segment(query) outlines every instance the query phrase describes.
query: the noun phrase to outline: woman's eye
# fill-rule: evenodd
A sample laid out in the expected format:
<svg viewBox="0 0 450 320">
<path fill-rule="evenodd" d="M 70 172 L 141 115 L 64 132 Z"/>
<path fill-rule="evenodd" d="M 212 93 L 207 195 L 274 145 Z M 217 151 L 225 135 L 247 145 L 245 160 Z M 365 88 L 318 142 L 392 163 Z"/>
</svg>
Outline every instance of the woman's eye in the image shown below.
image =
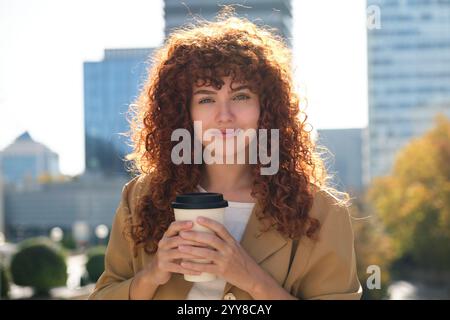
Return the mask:
<svg viewBox="0 0 450 320">
<path fill-rule="evenodd" d="M 202 104 L 207 103 L 208 100 L 212 100 L 211 101 L 213 100 L 209 98 L 206 98 L 201 100 L 200 99 L 199 104 Z"/>
<path fill-rule="evenodd" d="M 242 94 L 240 95 L 239 95 L 233 98 L 233 100 L 247 100 L 251 98 L 248 95 Z M 197 103 L 202 104 L 208 103 L 213 101 L 213 99 L 209 98 L 204 98 L 206 99 L 202 99 Z"/>
<path fill-rule="evenodd" d="M 244 94 L 243 94 L 236 96 L 235 99 L 240 100 L 246 100 L 250 99 L 250 97 Z"/>
</svg>

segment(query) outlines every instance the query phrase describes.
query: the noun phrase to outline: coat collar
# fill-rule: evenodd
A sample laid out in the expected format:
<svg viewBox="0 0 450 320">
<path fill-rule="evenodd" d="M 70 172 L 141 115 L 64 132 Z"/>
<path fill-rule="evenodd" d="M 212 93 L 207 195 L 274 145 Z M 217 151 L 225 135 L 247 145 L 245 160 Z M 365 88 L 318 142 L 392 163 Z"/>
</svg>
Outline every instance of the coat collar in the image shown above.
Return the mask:
<svg viewBox="0 0 450 320">
<path fill-rule="evenodd" d="M 241 245 L 252 258 L 259 264 L 286 245 L 287 241 L 283 236 L 272 227 L 266 232 L 262 232 L 260 231 L 263 227 L 262 223 L 258 220 L 258 214 L 260 210 L 258 202 L 253 209 L 243 235 L 240 242 Z M 193 282 L 185 281 L 182 274 L 174 274 L 169 282 L 173 282 L 173 291 L 176 296 L 174 299 L 181 300 L 185 300 L 193 285 Z M 233 286 L 233 285 L 227 282 L 225 286 L 223 294 L 227 293 Z"/>
</svg>

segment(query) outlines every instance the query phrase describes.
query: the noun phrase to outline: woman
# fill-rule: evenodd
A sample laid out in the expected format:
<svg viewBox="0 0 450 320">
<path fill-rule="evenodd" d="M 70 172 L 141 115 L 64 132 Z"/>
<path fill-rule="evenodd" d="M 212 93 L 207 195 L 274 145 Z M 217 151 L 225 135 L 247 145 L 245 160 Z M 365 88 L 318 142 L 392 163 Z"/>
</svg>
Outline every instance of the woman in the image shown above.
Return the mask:
<svg viewBox="0 0 450 320">
<path fill-rule="evenodd" d="M 131 129 L 134 150 L 129 158 L 139 175 L 125 185 L 115 217 L 105 259 L 105 269 L 89 299 L 359 299 L 362 292 L 357 276 L 351 224 L 346 203 L 349 196 L 328 187 L 326 171 L 307 130 L 306 115 L 299 110 L 299 98 L 294 89 L 291 72 L 291 52 L 280 38 L 248 21 L 224 14 L 216 22 L 205 22 L 194 27 L 176 31 L 156 53 L 146 84 L 135 104 Z M 190 231 L 194 222 L 175 222 L 171 203 L 179 193 L 207 191 L 222 193 L 230 205 L 226 209 L 224 225 L 209 220 L 196 222 L 214 231 L 212 235 Z M 188 163 L 174 161 L 173 150 L 178 142 L 171 139 L 173 131 L 185 128 L 191 135 L 192 146 L 200 140 L 202 152 L 214 141 L 222 141 L 212 154 L 218 159 L 232 158 L 232 163 L 194 161 L 194 150 L 181 152 Z M 268 129 L 278 140 L 268 139 L 268 150 L 272 149 L 272 158 L 278 157 L 274 173 L 262 175 L 262 169 L 267 168 L 258 156 L 256 163 L 249 160 L 251 142 L 261 139 L 258 129 Z M 201 271 L 218 275 L 218 280 L 202 283 L 184 281 L 183 274 L 199 275 Z M 255 140 L 246 137 L 243 148 L 227 142 L 236 141 L 241 132 L 256 130 Z M 200 122 L 203 131 L 217 129 L 214 139 L 203 139 L 193 128 Z M 213 262 L 209 265 L 182 262 L 186 258 L 207 258 Z M 242 151 L 246 151 L 244 164 L 235 160 Z M 348 196 L 344 200 L 332 194 Z"/>
</svg>

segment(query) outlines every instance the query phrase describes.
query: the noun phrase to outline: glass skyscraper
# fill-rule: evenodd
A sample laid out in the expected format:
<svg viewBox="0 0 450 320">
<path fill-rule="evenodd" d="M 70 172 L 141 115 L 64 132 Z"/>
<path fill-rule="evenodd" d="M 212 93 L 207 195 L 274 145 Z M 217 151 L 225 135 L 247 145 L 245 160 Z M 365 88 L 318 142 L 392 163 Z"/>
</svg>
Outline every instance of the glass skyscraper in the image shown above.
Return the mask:
<svg viewBox="0 0 450 320">
<path fill-rule="evenodd" d="M 223 5 L 228 5 L 237 4 L 234 7 L 237 15 L 248 19 L 256 24 L 269 26 L 278 30 L 278 34 L 282 36 L 286 40 L 288 45 L 292 45 L 292 38 L 291 34 L 292 24 L 292 9 L 290 0 L 247 0 L 243 1 L 229 0 L 214 1 L 194 0 L 164 0 L 165 30 L 166 38 L 172 30 L 185 24 L 196 22 L 191 18 L 198 16 L 207 20 L 213 20 Z"/>
<path fill-rule="evenodd" d="M 325 164 L 329 172 L 333 177 L 332 182 L 338 189 L 355 194 L 362 190 L 362 135 L 363 129 L 357 128 L 351 128 L 347 129 L 317 129 L 318 139 L 315 141 L 321 146 L 325 146 L 328 151 L 324 154 Z M 321 153 L 325 151 L 320 150 Z"/>
<path fill-rule="evenodd" d="M 59 156 L 54 152 L 44 145 L 38 142 L 34 141 L 28 132 L 24 132 L 12 143 L 5 148 L 0 154 L 0 169 L 5 184 L 13 184 L 22 185 L 29 182 L 36 182 L 41 176 L 46 175 L 51 177 L 55 177 L 59 175 Z"/>
<path fill-rule="evenodd" d="M 129 106 L 137 96 L 147 74 L 149 57 L 152 51 L 151 47 L 137 49 L 107 49 L 103 60 L 96 62 L 84 62 L 84 113 L 85 135 L 85 164 L 87 172 L 101 172 L 105 174 L 125 174 L 124 163 L 124 156 L 131 151 L 128 139 L 121 134 L 130 130 L 126 115 Z"/>
<path fill-rule="evenodd" d="M 366 135 L 366 166 L 364 176 L 365 184 L 374 177 L 388 174 L 392 166 L 398 151 L 412 138 L 422 134 L 433 126 L 436 113 L 443 113 L 450 117 L 450 0 L 368 0 L 366 5 L 379 8 L 381 23 L 379 29 L 368 29 L 369 112 L 369 129 Z"/>
</svg>

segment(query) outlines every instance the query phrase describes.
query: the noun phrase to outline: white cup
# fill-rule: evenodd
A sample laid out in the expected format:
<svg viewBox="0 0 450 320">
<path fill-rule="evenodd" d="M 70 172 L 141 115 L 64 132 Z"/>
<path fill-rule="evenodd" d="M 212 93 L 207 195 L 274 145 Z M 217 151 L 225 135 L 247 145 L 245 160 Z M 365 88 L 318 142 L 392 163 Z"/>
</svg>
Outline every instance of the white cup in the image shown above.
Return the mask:
<svg viewBox="0 0 450 320">
<path fill-rule="evenodd" d="M 193 223 L 191 230 L 201 232 L 214 233 L 213 231 L 197 223 L 196 220 L 199 215 L 216 221 L 222 224 L 224 223 L 224 217 L 225 209 L 228 205 L 227 201 L 223 199 L 223 195 L 218 193 L 187 193 L 176 197 L 176 202 L 172 202 L 172 208 L 173 206 L 176 221 L 192 221 Z M 213 274 L 204 272 L 199 275 L 190 275 L 184 274 L 184 278 L 186 281 L 197 282 L 202 282 L 215 280 L 217 277 Z M 187 261 L 198 263 L 211 263 L 211 261 L 206 259 L 184 259 Z"/>
</svg>

